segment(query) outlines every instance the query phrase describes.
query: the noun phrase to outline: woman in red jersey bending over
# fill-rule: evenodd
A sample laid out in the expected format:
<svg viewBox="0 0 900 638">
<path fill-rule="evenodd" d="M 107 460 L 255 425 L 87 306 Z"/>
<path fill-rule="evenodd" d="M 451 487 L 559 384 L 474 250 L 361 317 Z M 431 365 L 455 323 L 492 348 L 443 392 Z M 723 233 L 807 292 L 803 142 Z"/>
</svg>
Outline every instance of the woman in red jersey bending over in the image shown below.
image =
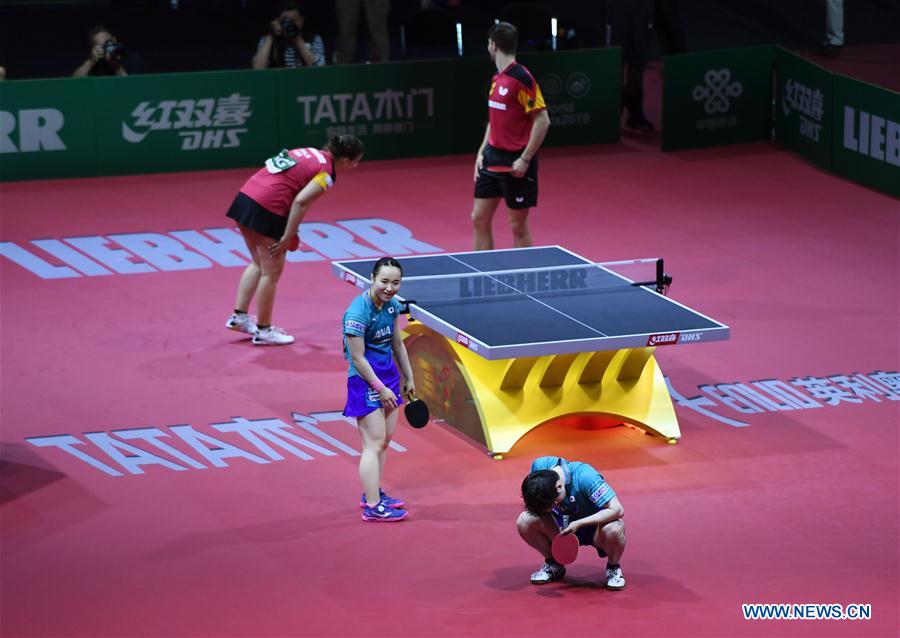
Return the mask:
<svg viewBox="0 0 900 638">
<path fill-rule="evenodd" d="M 254 345 L 288 345 L 295 339 L 271 323 L 277 283 L 284 269 L 286 251 L 298 247 L 297 233 L 300 224 L 312 204 L 334 184 L 338 173 L 355 168 L 362 159 L 364 148 L 362 142 L 352 134 L 331 137 L 324 149 L 304 148 L 286 149 L 265 161 L 265 165 L 243 185 L 227 213 L 228 217 L 236 221 L 253 259 L 242 274 L 238 288 L 234 312 L 226 323 L 226 327 L 252 335 Z M 258 320 L 248 314 L 249 305 L 255 294 Z"/>
</svg>

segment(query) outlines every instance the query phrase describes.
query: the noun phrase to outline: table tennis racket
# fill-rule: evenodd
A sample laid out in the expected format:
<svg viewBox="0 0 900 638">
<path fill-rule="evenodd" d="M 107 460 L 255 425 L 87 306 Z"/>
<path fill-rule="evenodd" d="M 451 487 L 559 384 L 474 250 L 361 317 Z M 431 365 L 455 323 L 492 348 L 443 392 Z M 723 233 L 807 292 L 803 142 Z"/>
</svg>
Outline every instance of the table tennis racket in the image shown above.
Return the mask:
<svg viewBox="0 0 900 638">
<path fill-rule="evenodd" d="M 288 250 L 292 252 L 298 250 L 300 244 L 299 237 L 296 233 L 289 241 Z"/>
<path fill-rule="evenodd" d="M 414 393 L 407 393 L 408 402 L 404 407 L 404 414 L 409 424 L 413 427 L 419 429 L 425 427 L 429 421 L 430 417 L 428 408 L 424 401 L 415 397 Z"/>
<path fill-rule="evenodd" d="M 560 564 L 567 565 L 573 562 L 577 557 L 579 546 L 579 539 L 575 533 L 568 533 L 566 534 L 559 534 L 554 537 L 551 546 L 551 552 L 554 560 Z"/>
<path fill-rule="evenodd" d="M 486 171 L 494 173 L 509 173 L 513 171 L 512 166 L 497 165 L 493 166 L 488 166 L 484 167 Z"/>
</svg>

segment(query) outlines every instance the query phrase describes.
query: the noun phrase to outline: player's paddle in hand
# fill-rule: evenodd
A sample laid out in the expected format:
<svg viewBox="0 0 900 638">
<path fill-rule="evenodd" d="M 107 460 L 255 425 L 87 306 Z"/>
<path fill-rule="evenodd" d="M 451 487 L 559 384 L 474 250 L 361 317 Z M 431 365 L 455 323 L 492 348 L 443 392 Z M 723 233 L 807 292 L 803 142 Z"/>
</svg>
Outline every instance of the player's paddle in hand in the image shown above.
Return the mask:
<svg viewBox="0 0 900 638">
<path fill-rule="evenodd" d="M 485 169 L 486 171 L 494 173 L 509 173 L 513 171 L 512 166 L 498 165 L 492 166 L 486 166 Z"/>
<path fill-rule="evenodd" d="M 404 407 L 404 414 L 409 424 L 413 427 L 419 429 L 425 427 L 429 421 L 430 417 L 428 408 L 424 401 L 415 397 L 413 392 L 406 392 L 408 402 Z"/>
<path fill-rule="evenodd" d="M 297 250 L 300 245 L 299 237 L 296 233 L 289 241 L 288 250 L 292 252 Z"/>
<path fill-rule="evenodd" d="M 554 537 L 551 546 L 551 552 L 554 560 L 563 565 L 567 565 L 573 562 L 577 557 L 579 546 L 579 541 L 576 533 L 570 533 L 564 534 L 560 533 Z"/>
</svg>

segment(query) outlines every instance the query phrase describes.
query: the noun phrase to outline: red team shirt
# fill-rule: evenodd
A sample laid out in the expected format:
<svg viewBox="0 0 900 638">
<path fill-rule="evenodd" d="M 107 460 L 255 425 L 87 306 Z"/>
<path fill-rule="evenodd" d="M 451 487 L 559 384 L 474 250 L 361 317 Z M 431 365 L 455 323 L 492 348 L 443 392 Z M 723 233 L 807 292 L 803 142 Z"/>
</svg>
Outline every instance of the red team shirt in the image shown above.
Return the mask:
<svg viewBox="0 0 900 638">
<path fill-rule="evenodd" d="M 294 198 L 312 179 L 327 191 L 334 183 L 333 157 L 330 153 L 313 148 L 297 148 L 289 150 L 284 150 L 278 155 L 267 160 L 265 166 L 252 176 L 239 190 L 269 211 L 280 216 L 287 216 Z"/>
<path fill-rule="evenodd" d="M 532 113 L 547 108 L 540 88 L 530 72 L 520 64 L 514 62 L 493 76 L 488 100 L 490 131 L 488 142 L 494 148 L 510 151 L 519 151 L 527 146 L 532 127 Z"/>
</svg>

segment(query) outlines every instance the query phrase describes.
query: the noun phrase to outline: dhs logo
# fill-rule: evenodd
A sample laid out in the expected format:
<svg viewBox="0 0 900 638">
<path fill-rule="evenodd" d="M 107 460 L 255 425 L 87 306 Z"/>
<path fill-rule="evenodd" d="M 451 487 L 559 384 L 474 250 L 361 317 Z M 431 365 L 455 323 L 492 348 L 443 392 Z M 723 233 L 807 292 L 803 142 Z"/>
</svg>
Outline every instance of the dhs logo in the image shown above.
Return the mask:
<svg viewBox="0 0 900 638">
<path fill-rule="evenodd" d="M 469 338 L 465 335 L 461 333 L 457 333 L 456 338 L 456 342 L 461 345 L 467 348 L 470 346 L 470 342 Z"/>
<path fill-rule="evenodd" d="M 130 115 L 130 121 L 121 121 L 122 138 L 131 144 L 139 144 L 151 133 L 162 132 L 163 137 L 173 130 L 181 140 L 181 150 L 188 151 L 203 149 L 224 149 L 241 147 L 241 135 L 248 132 L 247 123 L 252 114 L 250 97 L 233 92 L 230 96 L 162 100 L 158 102 L 143 101 L 136 106 Z"/>
<path fill-rule="evenodd" d="M 679 341 L 680 343 L 701 341 L 701 334 L 695 333 L 690 333 L 688 334 L 682 334 Z"/>
<path fill-rule="evenodd" d="M 680 332 L 673 332 L 675 333 L 656 334 L 649 337 L 647 344 L 649 346 L 657 346 L 672 345 L 677 344 Z"/>
<path fill-rule="evenodd" d="M 349 283 L 355 285 L 356 281 L 356 277 L 354 274 L 350 273 L 345 273 L 344 276 L 344 280 Z"/>
</svg>

